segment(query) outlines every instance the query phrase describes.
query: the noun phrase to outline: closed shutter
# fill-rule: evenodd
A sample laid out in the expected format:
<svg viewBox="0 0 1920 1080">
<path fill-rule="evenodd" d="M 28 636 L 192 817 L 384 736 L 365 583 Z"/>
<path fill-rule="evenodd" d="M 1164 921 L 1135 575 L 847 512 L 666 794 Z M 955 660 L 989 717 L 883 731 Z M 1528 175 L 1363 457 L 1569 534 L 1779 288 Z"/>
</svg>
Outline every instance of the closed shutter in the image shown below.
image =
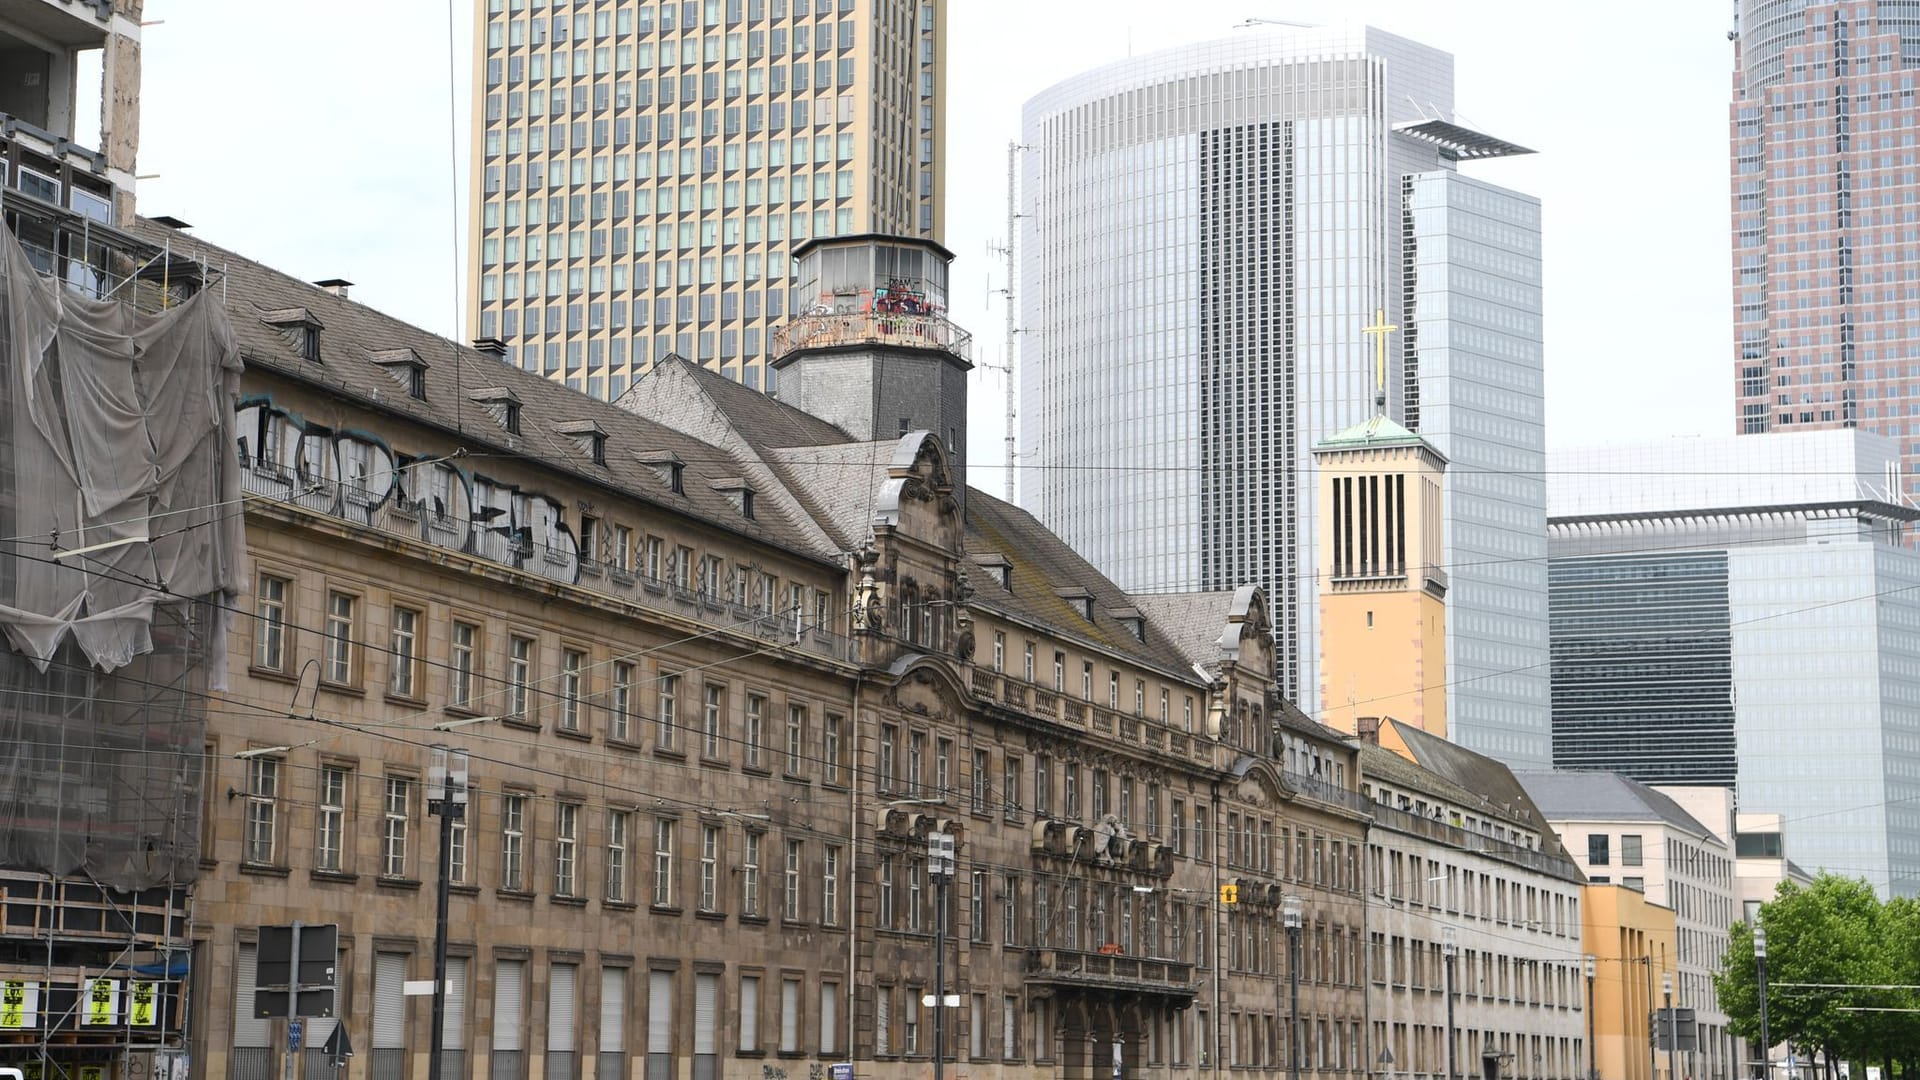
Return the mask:
<svg viewBox="0 0 1920 1080">
<path fill-rule="evenodd" d="M 798 1050 L 800 984 L 799 980 L 783 979 L 781 989 L 781 1020 L 780 1051 L 785 1052 L 794 1052 Z"/>
<path fill-rule="evenodd" d="M 820 996 L 820 1040 L 819 1051 L 823 1054 L 833 1053 L 837 1046 L 837 1008 L 839 988 L 836 984 L 822 984 Z"/>
<path fill-rule="evenodd" d="M 271 1020 L 254 1018 L 255 995 L 257 971 L 257 946 L 249 942 L 238 945 L 235 967 L 235 1009 L 233 1046 L 237 1048 L 266 1048 L 272 1046 Z"/>
<path fill-rule="evenodd" d="M 463 957 L 449 957 L 446 962 L 446 988 L 441 1043 L 443 1048 L 459 1049 L 464 1045 L 465 1016 L 468 992 L 467 976 L 468 972 L 468 960 Z"/>
<path fill-rule="evenodd" d="M 672 1047 L 672 973 L 663 971 L 649 972 L 648 1033 L 648 1053 L 653 1054 L 670 1054 Z"/>
<path fill-rule="evenodd" d="M 697 1055 L 710 1055 L 716 1053 L 715 1031 L 717 1018 L 718 976 L 713 974 L 697 974 L 694 1027 L 694 1043 L 693 1052 Z"/>
<path fill-rule="evenodd" d="M 517 1051 L 523 1049 L 525 960 L 503 959 L 496 962 L 494 985 L 494 1018 L 492 1036 L 492 1046 L 494 1050 Z"/>
<path fill-rule="evenodd" d="M 550 966 L 547 1035 L 547 1051 L 552 1052 L 569 1052 L 574 1049 L 575 1029 L 575 998 L 576 966 L 571 964 L 555 964 Z"/>
<path fill-rule="evenodd" d="M 758 1051 L 758 1004 L 760 980 L 755 976 L 742 976 L 739 1003 L 739 1049 L 744 1052 Z"/>
<path fill-rule="evenodd" d="M 875 1007 L 875 1052 L 883 1055 L 891 1052 L 890 1008 L 891 987 L 880 987 L 876 989 Z"/>
<path fill-rule="evenodd" d="M 602 972 L 598 1048 L 601 1053 L 623 1053 L 625 1049 L 626 992 L 628 972 L 625 968 L 604 968 Z"/>
<path fill-rule="evenodd" d="M 374 1015 L 372 1045 L 374 1049 L 399 1049 L 405 1046 L 405 1028 L 406 1010 L 403 992 L 409 958 L 406 954 L 390 953 L 379 953 L 376 957 L 374 989 Z"/>
<path fill-rule="evenodd" d="M 977 1061 L 985 1058 L 985 1018 L 986 1000 L 984 994 L 973 994 L 970 999 L 969 1024 L 969 1061 Z"/>
<path fill-rule="evenodd" d="M 1016 1055 L 1017 1031 L 1017 1007 L 1015 997 L 1008 995 L 1003 998 L 1003 1014 L 1002 1019 L 1003 1037 L 1002 1060 L 1013 1060 Z"/>
</svg>

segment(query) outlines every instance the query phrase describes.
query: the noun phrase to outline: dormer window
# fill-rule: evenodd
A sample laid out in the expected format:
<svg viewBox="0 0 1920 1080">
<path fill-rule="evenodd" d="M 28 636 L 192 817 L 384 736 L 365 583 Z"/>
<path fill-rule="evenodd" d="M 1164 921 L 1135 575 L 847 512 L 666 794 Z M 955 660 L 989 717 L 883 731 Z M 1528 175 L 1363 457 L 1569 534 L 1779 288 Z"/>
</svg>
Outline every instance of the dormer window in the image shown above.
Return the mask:
<svg viewBox="0 0 1920 1080">
<path fill-rule="evenodd" d="M 976 557 L 976 563 L 983 568 L 1002 589 L 1011 593 L 1013 581 L 1013 564 L 1005 556 L 997 554 L 987 554 Z"/>
<path fill-rule="evenodd" d="M 1146 621 L 1144 615 L 1136 609 L 1130 608 L 1124 608 L 1109 611 L 1110 615 L 1126 629 L 1128 633 L 1138 641 L 1144 642 L 1146 638 Z"/>
<path fill-rule="evenodd" d="M 637 455 L 639 461 L 653 469 L 660 482 L 665 485 L 672 494 L 685 495 L 683 478 L 684 464 L 673 451 L 655 451 Z"/>
<path fill-rule="evenodd" d="M 494 387 L 474 391 L 469 398 L 479 404 L 509 433 L 515 435 L 521 434 L 521 404 L 516 396 L 506 387 Z"/>
<path fill-rule="evenodd" d="M 728 496 L 744 518 L 751 520 L 756 518 L 755 507 L 755 490 L 744 479 L 737 477 L 728 477 L 712 481 L 712 487 Z"/>
<path fill-rule="evenodd" d="M 409 397 L 422 401 L 426 400 L 426 378 L 427 364 L 410 348 L 377 351 L 370 353 L 369 360 L 382 368 L 395 383 L 405 389 Z"/>
<path fill-rule="evenodd" d="M 1084 588 L 1059 590 L 1057 594 L 1070 605 L 1078 615 L 1090 623 L 1094 621 L 1094 598 L 1092 593 Z"/>
<path fill-rule="evenodd" d="M 263 321 L 276 329 L 292 350 L 304 360 L 311 362 L 320 362 L 320 332 L 323 326 L 306 308 L 286 308 L 266 312 L 261 316 Z"/>
<path fill-rule="evenodd" d="M 579 450 L 598 466 L 606 466 L 605 452 L 607 433 L 595 421 L 588 420 L 565 423 L 557 425 L 557 430 L 571 438 Z"/>
</svg>

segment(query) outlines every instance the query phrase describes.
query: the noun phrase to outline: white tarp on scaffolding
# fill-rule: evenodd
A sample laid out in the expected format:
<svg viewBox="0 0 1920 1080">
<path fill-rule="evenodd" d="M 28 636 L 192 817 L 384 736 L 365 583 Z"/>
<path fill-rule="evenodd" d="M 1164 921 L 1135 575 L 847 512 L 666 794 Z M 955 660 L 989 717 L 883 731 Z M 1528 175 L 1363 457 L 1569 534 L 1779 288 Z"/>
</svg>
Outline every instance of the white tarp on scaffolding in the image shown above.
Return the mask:
<svg viewBox="0 0 1920 1080">
<path fill-rule="evenodd" d="M 141 312 L 130 302 L 91 300 L 34 271 L 10 232 L 0 230 L 0 749 L 0 867 L 84 877 L 114 890 L 137 890 L 192 881 L 197 869 L 208 689 L 223 684 L 226 628 L 244 558 L 243 512 L 231 424 L 241 365 L 232 332 L 216 296 L 204 292 L 165 311 Z"/>
</svg>

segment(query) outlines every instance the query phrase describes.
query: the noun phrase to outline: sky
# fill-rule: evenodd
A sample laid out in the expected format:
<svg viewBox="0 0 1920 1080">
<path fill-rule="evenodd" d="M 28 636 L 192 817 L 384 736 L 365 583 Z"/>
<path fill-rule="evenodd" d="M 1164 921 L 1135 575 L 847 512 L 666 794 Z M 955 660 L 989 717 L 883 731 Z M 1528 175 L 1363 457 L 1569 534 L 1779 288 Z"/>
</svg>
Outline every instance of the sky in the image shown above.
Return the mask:
<svg viewBox="0 0 1920 1080">
<path fill-rule="evenodd" d="M 1454 53 L 1457 119 L 1540 153 L 1464 166 L 1462 172 L 1540 197 L 1543 207 L 1548 447 L 1733 430 L 1727 139 L 1732 5 L 1698 0 L 1197 0 L 949 0 L 946 246 L 957 254 L 953 319 L 976 334 L 969 458 L 1003 462 L 1003 266 L 991 248 L 1004 242 L 1006 144 L 1019 136 L 1022 103 L 1057 80 L 1153 48 L 1284 27 L 1235 28 L 1249 19 L 1370 24 Z M 308 280 L 339 277 L 355 281 L 354 299 L 432 330 L 461 338 L 473 0 L 147 0 L 138 199 L 141 214 L 179 216 L 202 238 Z M 974 475 L 976 485 L 998 492 L 999 467 Z"/>
</svg>

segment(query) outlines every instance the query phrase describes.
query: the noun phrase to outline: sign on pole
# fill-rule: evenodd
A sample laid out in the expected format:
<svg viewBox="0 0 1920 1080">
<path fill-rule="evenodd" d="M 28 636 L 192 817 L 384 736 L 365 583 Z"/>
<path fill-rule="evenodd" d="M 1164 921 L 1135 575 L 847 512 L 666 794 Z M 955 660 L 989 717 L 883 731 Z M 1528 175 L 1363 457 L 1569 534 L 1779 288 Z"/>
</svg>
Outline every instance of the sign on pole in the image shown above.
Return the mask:
<svg viewBox="0 0 1920 1080">
<path fill-rule="evenodd" d="M 831 1063 L 829 1069 L 829 1080 L 853 1080 L 854 1074 L 853 1064 L 849 1062 Z"/>
<path fill-rule="evenodd" d="M 330 1018 L 334 1015 L 337 927 L 333 924 L 294 924 L 290 926 L 264 926 L 259 928 L 254 1016 L 260 1018 L 301 1016 Z"/>
</svg>

